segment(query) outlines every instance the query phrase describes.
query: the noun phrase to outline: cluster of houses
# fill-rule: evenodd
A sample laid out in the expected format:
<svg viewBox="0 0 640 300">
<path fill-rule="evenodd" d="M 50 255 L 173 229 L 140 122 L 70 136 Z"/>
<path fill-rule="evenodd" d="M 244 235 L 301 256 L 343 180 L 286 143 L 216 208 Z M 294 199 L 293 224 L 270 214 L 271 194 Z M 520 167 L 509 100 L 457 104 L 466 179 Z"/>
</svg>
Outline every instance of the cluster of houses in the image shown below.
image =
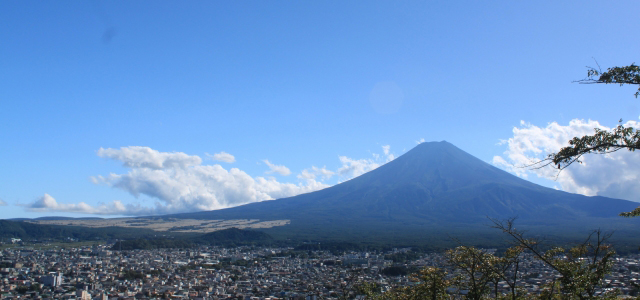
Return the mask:
<svg viewBox="0 0 640 300">
<path fill-rule="evenodd" d="M 446 266 L 446 260 L 442 254 L 427 254 L 412 262 L 394 263 L 386 259 L 387 255 L 409 250 L 400 248 L 386 253 L 357 252 L 335 254 L 325 251 L 294 251 L 290 248 L 251 248 L 247 247 L 229 248 L 207 247 L 191 250 L 164 249 L 158 250 L 111 251 L 106 245 L 90 247 L 51 249 L 8 248 L 0 251 L 0 295 L 2 299 L 140 299 L 163 298 L 220 299 L 236 298 L 251 299 L 276 299 L 287 298 L 304 299 L 358 297 L 355 286 L 364 282 L 375 283 L 384 291 L 395 287 L 417 284 L 407 276 L 387 276 L 383 270 L 392 265 L 417 268 L 428 266 Z M 532 257 L 526 255 L 521 266 L 527 271 L 521 273 L 520 286 L 532 292 L 539 291 L 542 285 L 555 279 L 559 275 Z M 612 275 L 607 278 L 609 284 L 627 294 L 634 292 L 633 285 L 638 278 L 639 257 L 618 258 Z M 503 281 L 500 286 L 502 292 L 509 288 Z"/>
<path fill-rule="evenodd" d="M 0 292 L 4 298 L 113 299 L 168 297 L 175 298 L 268 298 L 272 299 L 298 297 L 339 297 L 351 289 L 356 282 L 367 280 L 388 284 L 386 280 L 378 275 L 380 269 L 392 264 L 381 255 L 351 253 L 343 256 L 336 256 L 323 252 L 303 253 L 304 257 L 281 256 L 292 249 L 202 248 L 196 251 L 168 249 L 158 250 L 112 251 L 106 245 L 80 248 L 38 250 L 23 248 L 4 249 L 0 254 Z M 358 270 L 358 278 L 353 274 L 352 269 Z M 367 272 L 360 271 L 365 264 Z"/>
</svg>

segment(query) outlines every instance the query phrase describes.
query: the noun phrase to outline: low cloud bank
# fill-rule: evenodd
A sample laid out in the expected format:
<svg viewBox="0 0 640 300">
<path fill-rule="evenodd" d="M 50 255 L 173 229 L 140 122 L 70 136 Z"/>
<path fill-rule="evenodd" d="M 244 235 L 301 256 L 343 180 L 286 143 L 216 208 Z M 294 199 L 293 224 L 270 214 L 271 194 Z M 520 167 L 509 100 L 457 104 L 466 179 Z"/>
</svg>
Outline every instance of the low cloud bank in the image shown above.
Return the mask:
<svg viewBox="0 0 640 300">
<path fill-rule="evenodd" d="M 125 191 L 138 199 L 143 195 L 156 200 L 152 207 L 138 204 L 126 204 L 117 200 L 107 204 L 90 205 L 84 202 L 76 203 L 60 203 L 48 193 L 26 206 L 29 211 L 42 212 L 67 212 L 106 215 L 152 215 L 222 209 L 249 203 L 288 197 L 319 190 L 330 186 L 325 181 L 337 176 L 342 180 L 347 180 L 372 170 L 396 157 L 390 151 L 390 146 L 386 145 L 383 148 L 384 157 L 375 154 L 373 159 L 354 159 L 344 156 L 339 157 L 341 165 L 335 172 L 324 167 L 320 168 L 315 166 L 303 170 L 296 176 L 300 182 L 294 183 L 281 182 L 273 177 L 252 176 L 237 168 L 226 169 L 219 164 L 205 165 L 199 156 L 178 152 L 161 152 L 148 147 L 134 146 L 118 148 L 100 148 L 97 152 L 98 156 L 120 162 L 128 171 L 122 174 L 99 175 L 90 177 L 93 183 L 107 186 Z M 265 159 L 263 163 L 269 168 L 265 173 L 287 176 L 293 172 L 284 165 L 276 165 Z M 206 156 L 214 160 L 230 163 L 235 162 L 235 156 L 225 152 Z"/>
<path fill-rule="evenodd" d="M 586 155 L 581 158 L 582 163 L 575 163 L 561 172 L 550 166 L 538 169 L 526 167 L 545 158 L 548 154 L 557 152 L 563 147 L 568 146 L 568 141 L 574 137 L 594 134 L 594 128 L 605 130 L 611 130 L 611 128 L 601 125 L 598 121 L 573 119 L 566 127 L 555 122 L 544 127 L 540 127 L 521 121 L 520 127 L 513 128 L 513 137 L 500 143 L 507 145 L 507 149 L 502 156 L 496 156 L 492 159 L 494 164 L 524 178 L 533 175 L 543 178 L 556 181 L 560 189 L 569 192 L 592 196 L 597 195 L 634 201 L 640 201 L 640 153 L 623 150 L 603 155 L 593 154 Z M 633 121 L 629 121 L 623 125 L 640 129 L 640 123 Z"/>
</svg>

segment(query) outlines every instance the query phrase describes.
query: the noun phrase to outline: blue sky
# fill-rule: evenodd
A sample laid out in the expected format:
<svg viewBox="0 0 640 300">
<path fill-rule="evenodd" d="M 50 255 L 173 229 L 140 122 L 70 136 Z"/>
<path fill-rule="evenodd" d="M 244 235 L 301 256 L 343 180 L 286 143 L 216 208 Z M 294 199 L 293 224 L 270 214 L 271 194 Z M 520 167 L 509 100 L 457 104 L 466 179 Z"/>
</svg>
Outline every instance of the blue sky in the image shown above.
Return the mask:
<svg viewBox="0 0 640 300">
<path fill-rule="evenodd" d="M 413 148 L 418 140 L 435 141 L 446 140 L 477 157 L 544 185 L 587 194 L 600 194 L 636 200 L 631 194 L 611 194 L 614 186 L 592 187 L 599 174 L 618 176 L 603 163 L 601 168 L 566 174 L 566 181 L 551 181 L 549 174 L 509 169 L 508 164 L 519 163 L 518 151 L 535 157 L 555 148 L 545 137 L 575 133 L 576 127 L 615 126 L 618 120 L 636 121 L 640 113 L 634 87 L 582 85 L 571 82 L 586 77 L 586 66 L 595 66 L 594 57 L 603 68 L 638 62 L 638 1 L 595 2 L 419 1 L 327 1 L 317 2 L 235 1 L 88 1 L 82 2 L 0 1 L 0 41 L 0 171 L 0 218 L 52 215 L 83 216 L 108 211 L 110 216 L 192 210 L 235 205 L 313 189 L 308 180 L 313 178 L 316 189 L 357 176 L 356 166 L 368 170 Z M 158 192 L 161 180 L 150 175 L 166 176 L 187 193 Z M 213 177 L 233 169 L 243 172 L 232 180 L 238 190 L 226 192 L 227 183 Z M 262 178 L 276 185 L 276 192 L 258 182 L 256 190 L 245 190 L 239 177 L 256 181 Z M 635 185 L 635 157 L 625 155 L 629 183 L 627 189 Z M 332 172 L 334 176 L 299 176 L 305 169 L 311 172 L 312 166 Z M 222 151 L 235 157 L 233 164 L 208 158 Z M 179 172 L 162 164 L 168 159 L 182 159 Z M 265 159 L 275 166 L 284 166 L 290 171 L 272 171 Z M 132 206 L 109 211 L 114 201 Z M 539 141 L 531 148 L 518 148 L 529 139 Z M 142 162 L 159 162 L 159 167 L 147 168 Z M 295 184 L 298 190 L 281 187 L 287 183 Z M 76 206 L 82 202 L 92 208 Z M 559 127 L 547 127 L 555 121 Z"/>
</svg>

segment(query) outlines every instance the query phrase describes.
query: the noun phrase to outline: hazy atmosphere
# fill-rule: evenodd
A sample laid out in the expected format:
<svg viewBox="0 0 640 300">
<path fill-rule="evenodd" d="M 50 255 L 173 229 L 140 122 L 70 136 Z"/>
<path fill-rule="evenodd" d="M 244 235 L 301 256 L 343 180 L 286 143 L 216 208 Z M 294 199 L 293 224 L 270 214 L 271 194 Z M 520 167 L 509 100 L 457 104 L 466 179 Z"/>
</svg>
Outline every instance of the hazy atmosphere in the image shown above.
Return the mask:
<svg viewBox="0 0 640 300">
<path fill-rule="evenodd" d="M 312 192 L 344 182 L 388 163 L 423 142 L 445 140 L 477 158 L 538 184 L 578 194 L 640 201 L 640 154 L 626 151 L 584 157 L 583 162 L 565 170 L 521 168 L 565 146 L 570 138 L 593 133 L 594 128 L 609 129 L 621 122 L 637 129 L 640 113 L 635 86 L 584 85 L 573 82 L 587 77 L 587 67 L 626 66 L 637 62 L 640 40 L 637 36 L 639 1 L 592 2 L 578 1 L 513 2 L 453 1 L 444 2 L 406 1 L 241 2 L 97 1 L 75 2 L 0 1 L 0 41 L 0 170 L 0 219 L 48 216 L 137 216 L 213 210 Z"/>
</svg>

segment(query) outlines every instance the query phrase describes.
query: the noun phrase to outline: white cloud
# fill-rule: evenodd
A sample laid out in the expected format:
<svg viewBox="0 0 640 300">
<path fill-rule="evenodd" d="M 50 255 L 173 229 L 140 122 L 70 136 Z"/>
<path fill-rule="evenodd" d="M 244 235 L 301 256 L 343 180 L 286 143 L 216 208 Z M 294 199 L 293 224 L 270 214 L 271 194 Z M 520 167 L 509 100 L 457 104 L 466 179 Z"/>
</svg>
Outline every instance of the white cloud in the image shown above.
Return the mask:
<svg viewBox="0 0 640 300">
<path fill-rule="evenodd" d="M 425 140 L 426 139 L 422 138 L 419 140 L 415 142 L 418 144 L 420 144 L 425 142 Z"/>
<path fill-rule="evenodd" d="M 122 147 L 119 149 L 106 148 L 108 149 L 100 148 L 97 152 L 97 156 L 108 158 L 115 160 L 121 161 L 125 167 L 134 168 L 149 168 L 153 169 L 174 168 L 184 168 L 201 164 L 202 160 L 199 156 L 191 156 L 181 152 L 159 152 L 148 147 L 134 146 Z"/>
<path fill-rule="evenodd" d="M 371 159 L 352 159 L 345 156 L 339 156 L 339 159 L 342 165 L 337 171 L 337 173 L 346 177 L 349 179 L 359 176 L 365 173 L 375 169 L 381 165 L 379 163 Z"/>
<path fill-rule="evenodd" d="M 35 202 L 28 206 L 31 208 L 35 209 L 46 208 L 50 208 L 57 207 L 58 205 L 55 199 L 48 194 L 45 193 L 43 197 L 38 198 Z"/>
<path fill-rule="evenodd" d="M 316 178 L 316 174 L 315 174 L 308 169 L 304 169 L 301 173 L 297 175 L 297 178 L 302 179 L 314 179 Z"/>
<path fill-rule="evenodd" d="M 0 206 L 6 206 L 7 204 L 4 200 L 0 198 Z"/>
<path fill-rule="evenodd" d="M 314 181 L 317 177 L 321 177 L 322 180 L 327 180 L 334 176 L 335 172 L 328 170 L 325 165 L 321 168 L 315 167 L 317 166 L 312 166 L 311 169 L 304 169 L 297 177 L 301 179 L 314 179 Z"/>
<path fill-rule="evenodd" d="M 100 183 L 126 191 L 136 197 L 143 195 L 158 199 L 151 213 L 155 214 L 174 213 L 179 212 L 220 209 L 260 201 L 288 197 L 317 190 L 328 187 L 328 185 L 312 180 L 307 180 L 304 184 L 282 183 L 272 178 L 252 177 L 243 171 L 236 168 L 228 170 L 219 165 L 204 165 L 198 164 L 185 167 L 180 164 L 174 164 L 161 168 L 149 168 L 140 162 L 127 160 L 126 166 L 130 166 L 131 170 L 125 174 L 111 174 L 107 176 L 96 176 L 91 178 L 94 183 Z M 128 149 L 122 147 L 120 150 L 110 149 L 111 157 L 117 160 L 129 158 L 118 151 L 129 153 Z M 290 174 L 290 170 L 283 166 L 274 165 L 265 160 L 274 172 L 285 175 Z M 180 153 L 170 153 L 182 157 L 195 157 Z M 142 163 L 151 159 L 144 157 L 137 157 Z M 157 151 L 147 151 L 151 155 L 158 156 Z M 130 214 L 141 214 L 138 210 Z M 165 153 L 159 153 L 161 157 Z"/>
<path fill-rule="evenodd" d="M 390 145 L 384 145 L 382 146 L 383 152 L 386 155 L 388 155 L 390 150 Z"/>
<path fill-rule="evenodd" d="M 391 153 L 390 152 L 390 145 L 383 145 L 382 147 L 384 155 L 386 156 L 386 162 L 393 161 L 391 160 L 395 159 L 395 155 Z"/>
<path fill-rule="evenodd" d="M 56 199 L 46 193 L 41 197 L 40 197 L 26 207 L 29 211 L 40 212 L 68 212 L 107 215 L 120 214 L 141 214 L 150 213 L 154 210 L 147 208 L 137 205 L 125 205 L 118 201 L 114 201 L 108 205 L 103 204 L 96 206 L 92 206 L 83 202 L 75 204 L 70 204 L 58 203 Z"/>
<path fill-rule="evenodd" d="M 271 174 L 276 173 L 281 175 L 286 176 L 290 175 L 291 173 L 290 169 L 283 165 L 277 165 L 273 164 L 267 160 L 266 159 L 262 161 L 270 168 L 270 170 L 265 172 L 267 174 Z"/>
<path fill-rule="evenodd" d="M 521 127 L 513 129 L 513 137 L 500 143 L 508 146 L 503 156 L 497 156 L 492 159 L 494 164 L 525 178 L 530 174 L 534 174 L 539 177 L 557 181 L 561 189 L 565 191 L 587 195 L 599 195 L 636 201 L 640 201 L 640 185 L 636 184 L 640 181 L 640 154 L 624 150 L 604 155 L 592 154 L 581 157 L 582 163 L 575 163 L 561 172 L 550 166 L 538 169 L 524 167 L 546 158 L 548 154 L 556 152 L 568 144 L 569 140 L 577 136 L 592 135 L 595 127 L 606 131 L 611 129 L 592 120 L 587 121 L 574 119 L 566 127 L 554 122 L 549 124 L 545 127 L 537 127 L 521 120 Z M 637 128 L 640 127 L 640 122 L 630 121 L 623 125 Z"/>
<path fill-rule="evenodd" d="M 329 170 L 328 171 L 324 165 L 322 168 L 318 168 L 314 166 L 313 165 L 312 169 L 315 173 L 320 175 L 321 176 L 325 179 L 329 179 L 336 173 L 334 172 Z"/>
<path fill-rule="evenodd" d="M 372 154 L 373 159 L 354 159 L 344 156 L 339 156 L 339 158 L 341 165 L 336 172 L 337 174 L 342 175 L 344 179 L 348 180 L 361 175 L 365 173 L 375 169 L 382 165 L 391 161 L 395 159 L 395 155 L 390 151 L 391 145 L 383 145 L 382 148 L 384 157 L 377 153 Z"/>
<path fill-rule="evenodd" d="M 96 184 L 100 184 L 125 191 L 137 198 L 144 195 L 156 200 L 151 204 L 126 204 L 121 201 L 113 201 L 107 204 L 90 205 L 84 202 L 75 204 L 61 203 L 47 194 L 26 206 L 29 211 L 50 212 L 67 212 L 109 215 L 150 215 L 221 209 L 259 201 L 289 197 L 322 189 L 331 186 L 323 182 L 339 175 L 342 180 L 347 180 L 372 170 L 394 158 L 389 145 L 382 148 L 385 155 L 374 154 L 374 159 L 354 159 L 344 156 L 339 157 L 341 166 L 335 171 L 314 166 L 304 170 L 297 176 L 300 182 L 296 184 L 279 182 L 275 178 L 253 177 L 238 168 L 225 169 L 220 165 L 203 165 L 200 157 L 179 152 L 162 152 L 146 147 L 100 148 L 97 152 L 98 156 L 112 159 L 120 162 L 128 169 L 127 173 L 92 176 L 91 181 Z M 291 171 L 286 167 L 263 160 L 270 169 L 267 173 L 276 173 L 282 175 L 290 175 Z"/>
<path fill-rule="evenodd" d="M 223 152 L 213 154 L 213 155 L 206 153 L 205 153 L 208 157 L 212 159 L 212 160 L 225 162 L 228 163 L 234 163 L 235 161 L 235 157 L 232 155 L 223 151 Z"/>
</svg>

